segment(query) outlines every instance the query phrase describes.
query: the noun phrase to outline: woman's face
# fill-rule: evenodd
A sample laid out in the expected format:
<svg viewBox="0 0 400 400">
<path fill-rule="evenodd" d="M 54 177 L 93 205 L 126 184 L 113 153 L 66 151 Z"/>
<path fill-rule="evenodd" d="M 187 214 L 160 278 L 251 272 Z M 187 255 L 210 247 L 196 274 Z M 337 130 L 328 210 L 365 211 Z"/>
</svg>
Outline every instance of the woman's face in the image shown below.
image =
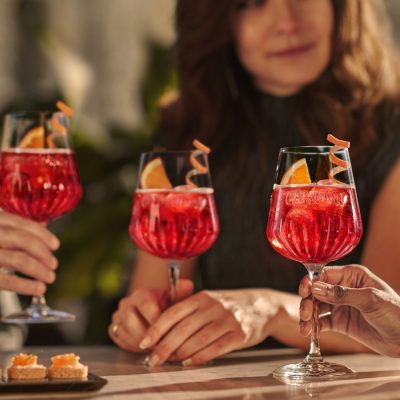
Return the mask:
<svg viewBox="0 0 400 400">
<path fill-rule="evenodd" d="M 235 0 L 235 9 L 233 27 L 237 53 L 240 61 L 244 67 L 253 78 L 255 85 L 261 90 L 277 96 L 287 96 L 297 93 L 306 85 L 317 79 L 329 63 L 331 51 L 331 38 L 333 30 L 333 11 L 331 0 Z"/>
</svg>

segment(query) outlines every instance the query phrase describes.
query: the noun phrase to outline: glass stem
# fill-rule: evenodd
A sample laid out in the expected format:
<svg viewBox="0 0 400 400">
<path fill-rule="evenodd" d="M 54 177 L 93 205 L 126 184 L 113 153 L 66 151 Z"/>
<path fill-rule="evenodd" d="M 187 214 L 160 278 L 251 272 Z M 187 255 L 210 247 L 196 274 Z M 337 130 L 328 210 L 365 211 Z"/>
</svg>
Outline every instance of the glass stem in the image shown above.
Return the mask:
<svg viewBox="0 0 400 400">
<path fill-rule="evenodd" d="M 172 260 L 168 262 L 169 279 L 170 283 L 169 303 L 172 305 L 176 303 L 177 297 L 177 286 L 179 278 L 180 268 L 180 261 L 176 260 Z"/>
<path fill-rule="evenodd" d="M 31 301 L 30 308 L 45 315 L 48 309 L 47 303 L 44 295 L 35 295 L 37 296 L 33 296 Z M 47 227 L 48 223 L 47 221 L 44 221 L 40 223 L 45 227 Z M 41 125 L 45 126 L 44 119 Z"/>
<path fill-rule="evenodd" d="M 40 296 L 33 296 L 31 301 L 31 305 L 43 307 L 45 307 L 47 306 L 45 298 L 43 295 L 38 295 Z"/>
<path fill-rule="evenodd" d="M 320 327 L 319 314 L 318 303 L 312 295 L 313 306 L 312 323 L 312 328 L 310 346 L 309 354 L 304 361 L 311 363 L 322 362 L 323 360 L 320 349 Z M 317 281 L 323 269 L 324 265 L 316 264 L 306 264 L 307 271 L 308 271 L 311 282 Z"/>
<path fill-rule="evenodd" d="M 47 305 L 46 302 L 45 297 L 42 295 L 38 296 L 33 296 L 31 302 L 30 306 L 27 308 L 27 312 L 29 313 L 31 317 L 36 318 L 43 318 L 47 317 L 50 309 Z"/>
</svg>

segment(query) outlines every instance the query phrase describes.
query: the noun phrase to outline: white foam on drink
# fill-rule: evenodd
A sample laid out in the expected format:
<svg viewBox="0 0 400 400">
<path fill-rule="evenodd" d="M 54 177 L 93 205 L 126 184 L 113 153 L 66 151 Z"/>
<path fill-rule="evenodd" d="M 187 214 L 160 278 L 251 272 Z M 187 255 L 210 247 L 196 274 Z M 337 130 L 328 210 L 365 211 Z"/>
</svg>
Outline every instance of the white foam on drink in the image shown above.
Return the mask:
<svg viewBox="0 0 400 400">
<path fill-rule="evenodd" d="M 172 191 L 172 189 L 166 189 L 158 188 L 160 189 L 154 188 L 151 188 L 147 189 L 136 189 L 136 193 L 167 193 Z"/>
<path fill-rule="evenodd" d="M 355 185 L 354 184 L 350 184 L 342 183 L 343 184 L 336 183 L 332 184 L 320 183 L 313 183 L 309 184 L 282 184 L 284 185 L 279 184 L 275 184 L 272 189 L 289 188 L 309 188 L 311 189 L 315 187 L 320 187 L 333 188 L 344 189 L 342 188 L 349 189 L 354 189 Z"/>
<path fill-rule="evenodd" d="M 144 188 L 136 189 L 136 193 L 156 193 L 160 192 L 169 193 L 167 192 L 174 193 L 188 193 L 209 194 L 213 194 L 215 189 L 211 188 L 189 188 L 186 186 L 178 186 L 172 189 L 154 188 L 142 189 Z"/>
<path fill-rule="evenodd" d="M 70 154 L 74 153 L 71 149 L 61 148 L 12 148 L 8 148 L 1 151 L 2 153 L 23 154 L 41 154 L 45 155 L 52 154 Z"/>
<path fill-rule="evenodd" d="M 186 185 L 180 185 L 182 186 L 177 186 L 172 189 L 176 192 L 181 192 L 196 193 L 207 194 L 211 194 L 214 192 L 213 188 L 201 187 L 193 187 Z"/>
</svg>

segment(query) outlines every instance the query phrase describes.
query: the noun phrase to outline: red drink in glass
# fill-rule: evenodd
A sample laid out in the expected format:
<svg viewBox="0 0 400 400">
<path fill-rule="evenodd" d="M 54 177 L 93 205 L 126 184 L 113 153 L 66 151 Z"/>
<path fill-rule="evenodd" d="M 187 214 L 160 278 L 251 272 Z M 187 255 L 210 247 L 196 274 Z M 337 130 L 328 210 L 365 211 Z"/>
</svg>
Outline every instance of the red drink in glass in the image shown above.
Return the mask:
<svg viewBox="0 0 400 400">
<path fill-rule="evenodd" d="M 62 149 L 12 150 L 8 149 L 1 153 L 0 184 L 0 206 L 6 211 L 41 222 L 47 222 L 68 212 L 76 207 L 82 195 L 82 189 L 79 181 L 74 154 L 70 149 Z"/>
<path fill-rule="evenodd" d="M 133 212 L 129 229 L 130 234 L 134 242 L 142 249 L 158 257 L 177 260 L 186 259 L 203 253 L 214 243 L 218 235 L 219 227 L 213 194 L 213 190 L 208 188 L 203 188 L 192 190 L 170 190 L 138 189 L 135 194 L 133 202 Z"/>
<path fill-rule="evenodd" d="M 288 258 L 306 264 L 324 264 L 341 258 L 348 254 L 358 243 L 362 234 L 362 224 L 354 185 L 325 185 L 311 184 L 309 185 L 292 185 L 288 186 L 278 185 L 273 190 L 269 214 L 269 223 L 267 227 L 267 238 L 276 251 Z"/>
</svg>

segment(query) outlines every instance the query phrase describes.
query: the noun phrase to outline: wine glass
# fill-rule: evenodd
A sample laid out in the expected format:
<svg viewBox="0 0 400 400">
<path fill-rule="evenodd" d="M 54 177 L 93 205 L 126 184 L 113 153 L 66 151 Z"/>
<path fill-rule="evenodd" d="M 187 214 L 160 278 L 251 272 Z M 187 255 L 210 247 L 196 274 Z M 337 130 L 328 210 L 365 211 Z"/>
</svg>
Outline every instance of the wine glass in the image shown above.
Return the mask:
<svg viewBox="0 0 400 400">
<path fill-rule="evenodd" d="M 5 115 L 0 158 L 0 207 L 5 211 L 46 224 L 50 221 L 74 209 L 77 205 L 82 195 L 82 190 L 79 180 L 74 154 L 71 148 L 71 142 L 68 132 L 69 120 L 63 112 L 40 111 L 12 113 Z M 29 307 L 22 311 L 4 317 L 2 321 L 8 323 L 42 323 L 71 321 L 75 319 L 74 315 L 58 310 L 51 309 L 47 304 L 44 296 L 34 296 Z"/>
<path fill-rule="evenodd" d="M 181 261 L 199 255 L 209 249 L 216 239 L 219 231 L 219 225 L 208 164 L 207 154 L 198 150 L 193 151 L 151 152 L 141 154 L 137 186 L 133 201 L 133 209 L 129 229 L 130 236 L 139 248 L 153 255 L 167 260 L 170 283 L 170 304 L 174 304 L 176 300 L 176 289 Z"/>
<path fill-rule="evenodd" d="M 269 242 L 275 250 L 285 257 L 302 263 L 306 268 L 312 281 L 316 281 L 327 263 L 341 258 L 351 252 L 360 240 L 362 233 L 362 224 L 348 150 L 329 146 L 284 147 L 280 151 L 276 174 L 276 179 L 271 198 L 266 234 Z M 298 383 L 352 376 L 355 372 L 344 366 L 324 361 L 321 355 L 319 342 L 320 330 L 318 304 L 313 298 L 313 308 L 311 342 L 309 353 L 302 363 L 281 366 L 273 372 L 273 376 L 287 383 Z"/>
</svg>

